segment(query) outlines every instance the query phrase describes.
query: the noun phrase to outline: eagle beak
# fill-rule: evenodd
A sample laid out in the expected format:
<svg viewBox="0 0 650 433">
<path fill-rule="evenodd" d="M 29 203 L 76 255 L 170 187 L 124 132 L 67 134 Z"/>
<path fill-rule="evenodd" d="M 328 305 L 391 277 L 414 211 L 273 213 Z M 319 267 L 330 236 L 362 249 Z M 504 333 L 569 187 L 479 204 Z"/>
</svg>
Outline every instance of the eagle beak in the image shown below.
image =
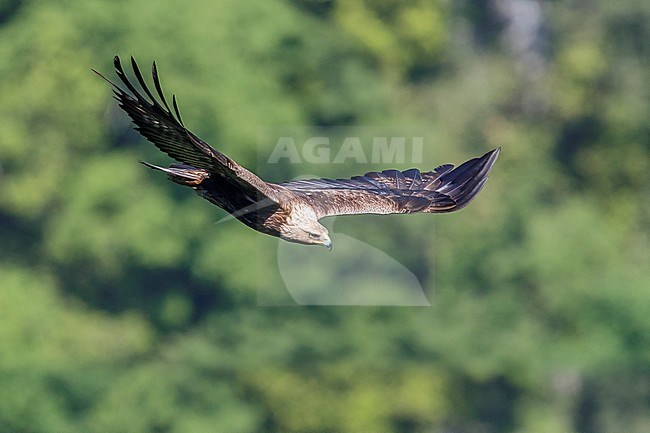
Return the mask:
<svg viewBox="0 0 650 433">
<path fill-rule="evenodd" d="M 332 243 L 331 239 L 327 239 L 323 244 L 330 252 L 332 249 Z"/>
</svg>

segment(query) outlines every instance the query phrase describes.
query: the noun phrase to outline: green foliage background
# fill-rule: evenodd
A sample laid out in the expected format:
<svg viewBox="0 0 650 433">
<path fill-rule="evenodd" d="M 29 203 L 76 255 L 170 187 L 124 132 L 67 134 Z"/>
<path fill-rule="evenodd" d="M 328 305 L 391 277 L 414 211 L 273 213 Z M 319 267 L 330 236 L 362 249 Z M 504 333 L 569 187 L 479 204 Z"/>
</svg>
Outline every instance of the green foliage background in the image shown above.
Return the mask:
<svg viewBox="0 0 650 433">
<path fill-rule="evenodd" d="M 154 3 L 142 0 L 0 0 L 0 432 L 449 432 L 650 432 L 650 3 L 636 0 L 577 2 L 407 0 L 198 0 Z M 410 125 L 437 130 L 438 147 L 423 169 L 445 162 L 459 162 L 500 145 L 504 151 L 484 192 L 469 208 L 453 216 L 395 218 L 388 233 L 372 233 L 372 219 L 349 223 L 354 232 L 404 263 L 418 275 L 432 300 L 431 308 L 347 307 L 258 307 L 256 301 L 259 277 L 278 273 L 272 255 L 251 268 L 251 256 L 277 245 L 239 224 L 213 225 L 224 213 L 136 164 L 137 159 L 164 162 L 165 158 L 134 132 L 90 67 L 109 73 L 113 54 L 134 55 L 144 65 L 155 59 L 162 71 L 165 88 L 179 95 L 184 118 L 193 131 L 244 165 L 255 167 L 258 128 L 265 126 Z M 531 27 L 520 7 L 540 8 L 541 20 Z M 278 177 L 292 178 L 290 167 Z"/>
</svg>

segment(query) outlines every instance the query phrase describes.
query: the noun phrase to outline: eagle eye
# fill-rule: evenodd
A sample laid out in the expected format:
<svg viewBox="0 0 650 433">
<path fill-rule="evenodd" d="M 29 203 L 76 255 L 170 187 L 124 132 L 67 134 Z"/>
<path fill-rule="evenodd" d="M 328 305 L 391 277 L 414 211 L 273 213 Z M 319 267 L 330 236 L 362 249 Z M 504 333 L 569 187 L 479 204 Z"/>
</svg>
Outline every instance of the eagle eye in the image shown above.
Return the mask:
<svg viewBox="0 0 650 433">
<path fill-rule="evenodd" d="M 313 233 L 308 233 L 309 237 L 312 239 L 319 239 L 320 237 L 320 235 Z"/>
</svg>

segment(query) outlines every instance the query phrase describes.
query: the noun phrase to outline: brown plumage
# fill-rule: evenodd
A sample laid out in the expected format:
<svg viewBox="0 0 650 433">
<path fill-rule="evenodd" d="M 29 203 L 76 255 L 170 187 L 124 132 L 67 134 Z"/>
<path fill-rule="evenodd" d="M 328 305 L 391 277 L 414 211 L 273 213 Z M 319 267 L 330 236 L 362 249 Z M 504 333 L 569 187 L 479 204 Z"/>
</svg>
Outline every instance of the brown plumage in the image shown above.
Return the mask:
<svg viewBox="0 0 650 433">
<path fill-rule="evenodd" d="M 213 148 L 184 127 L 174 96 L 170 108 L 162 92 L 155 62 L 151 70 L 157 97 L 149 90 L 135 61 L 131 58 L 132 68 L 144 94 L 140 93 L 128 79 L 117 56 L 113 61 L 117 74 L 128 90 L 124 90 L 98 72 L 93 71 L 110 83 L 120 107 L 130 116 L 137 130 L 158 148 L 180 163 L 164 168 L 143 162 L 146 166 L 166 173 L 172 181 L 192 188 L 201 196 L 225 210 L 250 227 L 258 231 L 296 243 L 332 246 L 327 229 L 317 221 L 325 216 L 354 214 L 433 213 L 452 212 L 463 208 L 476 196 L 486 183 L 487 177 L 499 154 L 500 148 L 495 149 L 478 158 L 472 159 L 455 168 L 450 164 L 444 164 L 429 172 L 412 169 L 404 171 L 392 170 L 368 173 L 348 179 L 311 179 L 280 183 L 265 182 L 256 175 Z"/>
</svg>

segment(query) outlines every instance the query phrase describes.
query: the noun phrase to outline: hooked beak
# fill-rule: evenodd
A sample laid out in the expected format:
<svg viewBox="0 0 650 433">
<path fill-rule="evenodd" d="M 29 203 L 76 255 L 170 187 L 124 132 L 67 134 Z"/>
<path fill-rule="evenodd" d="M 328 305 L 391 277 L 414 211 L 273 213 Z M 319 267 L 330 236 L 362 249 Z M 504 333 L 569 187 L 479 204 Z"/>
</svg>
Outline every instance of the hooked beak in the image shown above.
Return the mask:
<svg viewBox="0 0 650 433">
<path fill-rule="evenodd" d="M 332 249 L 332 243 L 331 239 L 327 239 L 322 245 L 324 245 L 330 252 Z"/>
</svg>

